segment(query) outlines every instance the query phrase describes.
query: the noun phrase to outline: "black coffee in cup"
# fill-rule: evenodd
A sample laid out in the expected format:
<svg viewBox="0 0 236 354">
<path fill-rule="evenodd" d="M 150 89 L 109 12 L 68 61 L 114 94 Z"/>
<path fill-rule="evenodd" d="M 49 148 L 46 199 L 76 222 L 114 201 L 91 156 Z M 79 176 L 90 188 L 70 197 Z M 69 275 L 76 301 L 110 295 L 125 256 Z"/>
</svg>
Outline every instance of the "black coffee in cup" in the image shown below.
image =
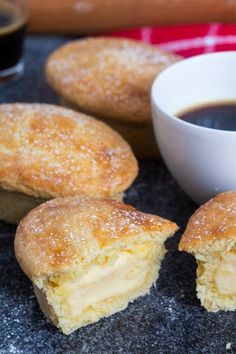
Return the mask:
<svg viewBox="0 0 236 354">
<path fill-rule="evenodd" d="M 20 61 L 22 56 L 23 42 L 27 20 L 25 15 L 20 7 L 12 2 L 4 0 L 0 0 L 0 77 L 2 71 L 15 67 Z"/>
<path fill-rule="evenodd" d="M 176 114 L 177 117 L 190 123 L 204 127 L 221 130 L 236 131 L 236 102 L 213 102 L 206 105 L 190 108 Z"/>
</svg>

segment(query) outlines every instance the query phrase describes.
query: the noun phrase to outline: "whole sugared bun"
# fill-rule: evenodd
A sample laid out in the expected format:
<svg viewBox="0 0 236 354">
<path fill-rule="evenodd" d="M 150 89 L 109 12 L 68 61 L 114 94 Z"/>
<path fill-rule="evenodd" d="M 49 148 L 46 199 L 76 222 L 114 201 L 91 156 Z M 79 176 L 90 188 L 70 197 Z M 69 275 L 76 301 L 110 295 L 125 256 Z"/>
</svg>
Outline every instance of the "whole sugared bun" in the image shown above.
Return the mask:
<svg viewBox="0 0 236 354">
<path fill-rule="evenodd" d="M 178 55 L 169 53 L 154 46 L 146 44 L 140 41 L 120 38 L 97 37 L 73 41 L 54 51 L 48 59 L 46 67 L 46 76 L 49 83 L 60 96 L 63 105 L 85 113 L 90 113 L 102 120 L 120 133 L 131 146 L 136 156 L 140 158 L 153 158 L 159 156 L 152 126 L 150 98 L 151 85 L 157 75 L 165 68 L 181 59 Z"/>
<path fill-rule="evenodd" d="M 0 218 L 12 222 L 19 221 L 23 214 L 44 200 L 59 196 L 66 196 L 83 195 L 91 197 L 110 197 L 115 198 L 130 186 L 137 174 L 137 162 L 129 146 L 120 135 L 103 123 L 89 116 L 58 106 L 43 104 L 2 104 L 0 110 Z M 10 212 L 10 204 L 14 206 L 14 212 Z M 35 198 L 41 199 L 35 202 Z"/>
<path fill-rule="evenodd" d="M 151 85 L 155 77 L 165 68 L 181 58 L 177 55 L 169 53 L 154 46 L 146 44 L 140 41 L 119 38 L 99 37 L 97 38 L 90 38 L 71 42 L 56 50 L 51 54 L 47 62 L 46 69 L 47 78 L 49 82 L 53 87 L 65 100 L 87 112 L 116 120 L 136 122 L 151 122 L 150 91 Z"/>
</svg>

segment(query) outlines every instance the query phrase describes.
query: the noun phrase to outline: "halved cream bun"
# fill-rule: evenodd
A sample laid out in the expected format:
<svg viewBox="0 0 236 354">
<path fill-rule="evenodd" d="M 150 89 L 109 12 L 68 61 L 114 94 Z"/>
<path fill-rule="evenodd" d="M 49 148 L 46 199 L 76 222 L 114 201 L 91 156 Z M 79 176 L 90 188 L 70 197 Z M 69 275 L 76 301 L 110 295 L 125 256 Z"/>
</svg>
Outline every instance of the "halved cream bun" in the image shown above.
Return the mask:
<svg viewBox="0 0 236 354">
<path fill-rule="evenodd" d="M 166 251 L 164 245 L 165 240 L 177 230 L 176 224 L 157 216 L 142 213 L 123 203 L 109 199 L 87 199 L 76 197 L 68 197 L 64 198 L 58 198 L 42 204 L 30 212 L 21 222 L 16 232 L 15 245 L 15 251 L 18 262 L 23 270 L 33 282 L 36 295 L 42 310 L 49 320 L 64 333 L 68 334 L 80 327 L 97 321 L 104 316 L 108 316 L 127 307 L 128 303 L 136 298 L 149 292 L 150 287 L 157 280 L 161 262 Z"/>
<path fill-rule="evenodd" d="M 220 194 L 202 206 L 193 214 L 181 239 L 179 249 L 190 253 L 194 255 L 197 261 L 197 295 L 203 305 L 208 311 L 231 310 L 236 310 L 236 191 L 233 191 Z"/>
</svg>

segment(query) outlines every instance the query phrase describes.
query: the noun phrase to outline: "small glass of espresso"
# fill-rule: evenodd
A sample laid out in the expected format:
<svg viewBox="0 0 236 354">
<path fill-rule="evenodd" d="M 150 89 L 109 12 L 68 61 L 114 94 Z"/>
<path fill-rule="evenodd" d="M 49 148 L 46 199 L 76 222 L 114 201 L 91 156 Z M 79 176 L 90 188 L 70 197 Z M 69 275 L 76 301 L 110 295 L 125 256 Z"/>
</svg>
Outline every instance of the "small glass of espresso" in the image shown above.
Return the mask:
<svg viewBox="0 0 236 354">
<path fill-rule="evenodd" d="M 22 75 L 24 68 L 24 64 L 22 56 L 23 52 L 23 43 L 28 16 L 27 10 L 26 1 L 22 0 L 0 0 L 0 84 L 9 80 L 15 79 Z"/>
</svg>

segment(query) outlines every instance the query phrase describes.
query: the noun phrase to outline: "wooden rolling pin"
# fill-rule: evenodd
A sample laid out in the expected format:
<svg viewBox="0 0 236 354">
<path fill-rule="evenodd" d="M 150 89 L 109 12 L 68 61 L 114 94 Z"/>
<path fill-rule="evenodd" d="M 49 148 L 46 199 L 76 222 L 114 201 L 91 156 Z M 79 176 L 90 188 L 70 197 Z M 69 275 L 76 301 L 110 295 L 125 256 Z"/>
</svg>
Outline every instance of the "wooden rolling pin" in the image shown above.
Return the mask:
<svg viewBox="0 0 236 354">
<path fill-rule="evenodd" d="M 220 22 L 236 22 L 236 0 L 40 0 L 29 0 L 30 16 L 29 31 L 34 32 L 47 32 L 60 33 L 85 34 L 100 33 L 117 29 L 142 26 L 187 23 Z"/>
</svg>

